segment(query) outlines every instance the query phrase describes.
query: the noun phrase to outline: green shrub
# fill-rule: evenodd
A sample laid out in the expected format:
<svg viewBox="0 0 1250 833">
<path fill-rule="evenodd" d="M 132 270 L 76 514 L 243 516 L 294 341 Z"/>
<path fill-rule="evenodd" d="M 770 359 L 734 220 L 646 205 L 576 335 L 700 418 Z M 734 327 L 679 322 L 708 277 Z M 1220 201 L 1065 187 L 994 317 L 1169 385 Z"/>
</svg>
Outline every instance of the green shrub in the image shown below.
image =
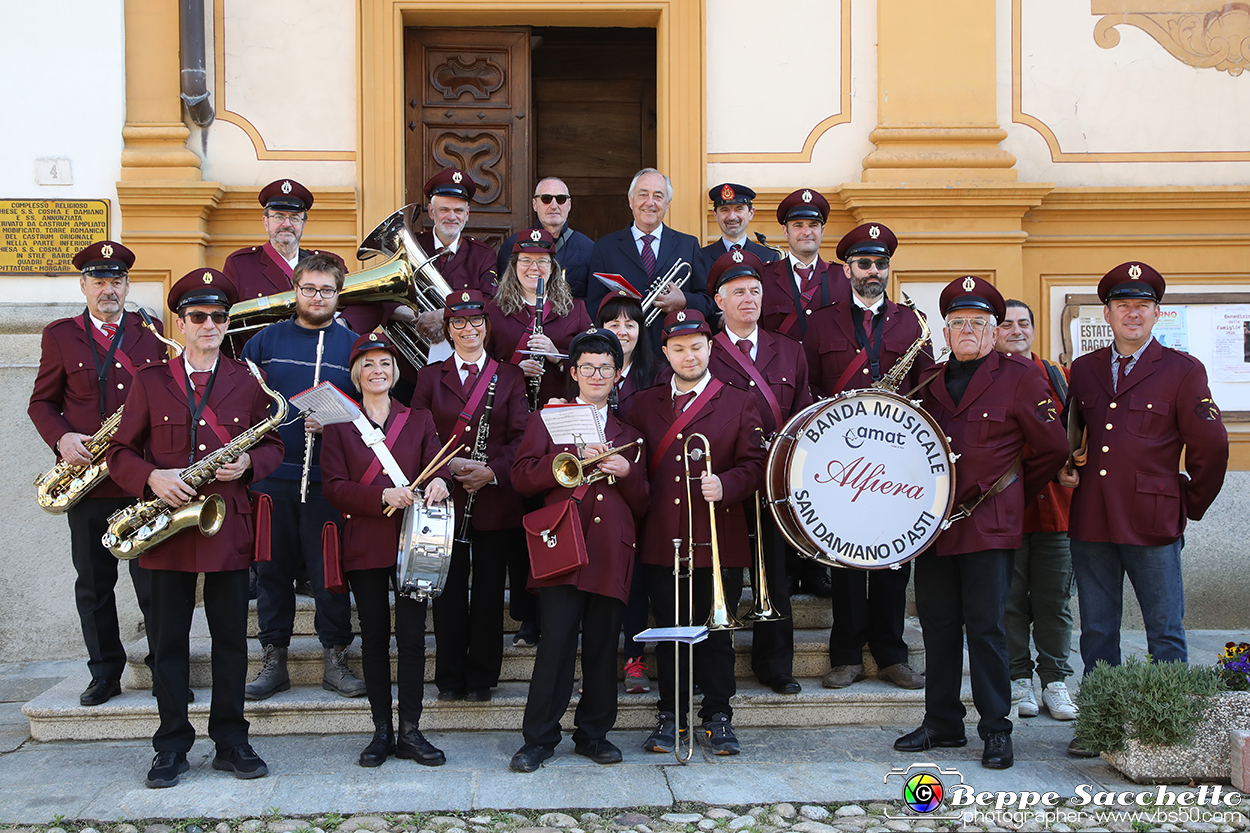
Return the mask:
<svg viewBox="0 0 1250 833">
<path fill-rule="evenodd" d="M 1093 670 L 1085 674 L 1075 701 L 1080 709 L 1074 737 L 1081 747 L 1093 751 L 1120 751 L 1129 738 L 1151 745 L 1171 745 L 1188 743 L 1204 711 L 1202 699 L 1225 690 L 1219 671 L 1212 667 L 1192 667 L 1180 662 L 1155 663 L 1149 656 L 1144 661 L 1134 656 L 1121 665 L 1113 667 L 1100 660 Z"/>
</svg>

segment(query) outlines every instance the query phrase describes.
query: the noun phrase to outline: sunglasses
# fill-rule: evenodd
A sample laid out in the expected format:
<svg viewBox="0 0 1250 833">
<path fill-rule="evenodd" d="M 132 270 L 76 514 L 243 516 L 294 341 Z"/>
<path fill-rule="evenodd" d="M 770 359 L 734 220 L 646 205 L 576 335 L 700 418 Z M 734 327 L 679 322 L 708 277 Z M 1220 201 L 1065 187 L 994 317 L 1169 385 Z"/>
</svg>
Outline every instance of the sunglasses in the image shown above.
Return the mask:
<svg viewBox="0 0 1250 833">
<path fill-rule="evenodd" d="M 198 325 L 204 324 L 206 320 L 211 319 L 213 323 L 218 325 L 225 324 L 229 319 L 228 313 L 224 312 L 215 312 L 209 313 L 201 311 L 193 311 L 185 314 L 185 318 L 192 323 Z"/>
<path fill-rule="evenodd" d="M 535 195 L 535 199 L 541 200 L 542 203 L 549 206 L 553 200 L 559 205 L 563 205 L 570 200 L 570 196 L 567 194 L 560 194 L 556 195 L 548 194 L 543 194 L 539 195 Z"/>
<path fill-rule="evenodd" d="M 861 258 L 852 262 L 861 270 L 866 271 L 875 266 L 877 270 L 883 272 L 888 270 L 890 261 L 887 259 L 877 259 Z"/>
</svg>

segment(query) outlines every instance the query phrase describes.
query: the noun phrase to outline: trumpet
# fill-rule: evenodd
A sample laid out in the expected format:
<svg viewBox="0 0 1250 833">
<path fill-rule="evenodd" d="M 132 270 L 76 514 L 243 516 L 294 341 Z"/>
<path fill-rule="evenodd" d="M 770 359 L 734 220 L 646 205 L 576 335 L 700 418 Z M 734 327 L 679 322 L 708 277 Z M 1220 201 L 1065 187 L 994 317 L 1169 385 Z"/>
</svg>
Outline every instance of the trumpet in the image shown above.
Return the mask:
<svg viewBox="0 0 1250 833">
<path fill-rule="evenodd" d="M 555 457 L 552 463 L 552 475 L 560 486 L 566 488 L 576 488 L 583 485 L 591 485 L 606 478 L 610 484 L 615 482 L 614 476 L 600 470 L 586 472 L 593 466 L 611 456 L 622 452 L 633 446 L 641 446 L 643 440 L 639 439 L 631 442 L 619 448 L 611 448 L 600 454 L 587 459 L 581 459 L 569 452 L 562 452 Z M 640 447 L 635 455 L 634 462 L 638 462 L 641 451 Z"/>
<path fill-rule="evenodd" d="M 742 629 L 742 625 L 728 608 L 726 603 L 719 551 L 714 502 L 708 501 L 711 555 L 712 587 L 712 606 L 706 626 L 709 632 Z M 710 441 L 703 433 L 693 433 L 687 437 L 683 445 L 683 456 L 685 460 L 688 526 L 688 546 L 692 565 L 694 561 L 694 506 L 692 489 L 691 462 L 706 459 L 705 471 L 712 472 Z M 691 449 L 691 441 L 698 441 L 702 447 Z"/>
<path fill-rule="evenodd" d="M 645 319 L 645 326 L 650 326 L 662 311 L 655 305 L 656 300 L 664 293 L 671 282 L 673 288 L 681 288 L 689 278 L 692 272 L 691 264 L 679 258 L 665 275 L 654 280 L 646 296 L 641 301 L 642 309 L 649 310 Z M 677 274 L 684 270 L 684 274 L 678 279 Z"/>
</svg>

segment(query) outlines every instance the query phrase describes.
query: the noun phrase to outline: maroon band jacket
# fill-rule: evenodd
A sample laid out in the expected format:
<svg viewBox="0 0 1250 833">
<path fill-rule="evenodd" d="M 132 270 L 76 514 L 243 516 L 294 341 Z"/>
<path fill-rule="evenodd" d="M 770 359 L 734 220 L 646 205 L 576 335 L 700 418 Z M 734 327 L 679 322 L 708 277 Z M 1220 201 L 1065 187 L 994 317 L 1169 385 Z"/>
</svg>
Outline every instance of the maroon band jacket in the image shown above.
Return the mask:
<svg viewBox="0 0 1250 833">
<path fill-rule="evenodd" d="M 795 309 L 793 292 L 794 280 L 790 275 L 788 257 L 766 264 L 761 277 L 763 293 L 760 324 L 763 329 L 789 337 L 802 343 L 811 333 L 811 316 L 823 305 L 849 293 L 849 284 L 838 265 L 826 262 L 818 256 L 815 262 L 816 273 L 820 278 L 820 284 L 801 314 L 807 319 L 808 332 L 804 332 L 797 316 L 783 330 L 782 326 Z"/>
<path fill-rule="evenodd" d="M 848 293 L 829 305 L 813 312 L 808 318 L 809 330 L 804 342 L 813 388 L 829 397 L 845 390 L 868 388 L 874 382 L 866 355 L 862 367 L 838 390 L 838 383 L 848 367 L 864 349 L 859 346 L 852 315 L 862 316 L 862 309 L 856 306 Z M 919 313 L 885 298 L 883 305 L 882 344 L 878 359 L 881 375 L 887 374 L 921 334 Z M 932 375 L 928 371 L 934 364 L 931 346 L 926 343 L 914 360 L 898 391 L 905 394 L 914 389 L 922 379 Z"/>
<path fill-rule="evenodd" d="M 754 364 L 772 391 L 781 412 L 782 425 L 776 425 L 770 406 L 755 382 L 721 343 L 713 338 L 709 370 L 714 377 L 739 390 L 750 393 L 755 397 L 765 435 L 770 436 L 780 429 L 794 414 L 811 404 L 812 400 L 809 386 L 807 361 L 802 346 L 787 337 L 771 333 L 761 328 L 757 330 L 757 344 Z M 737 340 L 726 329 L 725 334 L 732 340 Z M 736 347 L 728 349 L 738 352 Z"/>
<path fill-rule="evenodd" d="M 507 316 L 492 298 L 485 307 L 491 326 L 490 355 L 501 363 L 509 362 L 517 348 L 527 349 L 522 344 L 528 337 L 530 318 L 528 308 L 524 308 Z M 572 308 L 565 316 L 558 316 L 549 308 L 543 320 L 543 333 L 555 343 L 556 351 L 567 355 L 570 343 L 575 336 L 593 326 L 581 300 L 574 299 Z M 568 359 L 560 360 L 558 367 L 541 358 L 545 365 L 539 392 L 539 404 L 545 404 L 551 397 L 568 398 L 570 381 Z"/>
</svg>

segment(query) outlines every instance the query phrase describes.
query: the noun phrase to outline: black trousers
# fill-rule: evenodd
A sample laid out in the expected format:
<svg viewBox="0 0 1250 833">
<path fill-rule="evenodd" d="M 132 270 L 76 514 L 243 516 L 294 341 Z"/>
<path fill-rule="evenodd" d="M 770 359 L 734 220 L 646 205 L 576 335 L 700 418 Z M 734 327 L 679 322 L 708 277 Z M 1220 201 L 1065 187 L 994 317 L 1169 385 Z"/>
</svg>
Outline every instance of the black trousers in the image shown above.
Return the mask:
<svg viewBox="0 0 1250 833">
<path fill-rule="evenodd" d="M 897 570 L 863 570 L 835 567 L 831 568 L 833 623 L 829 638 L 829 655 L 831 666 L 861 664 L 863 647 L 868 646 L 878 666 L 882 668 L 908 661 L 908 648 L 903 638 L 907 586 L 911 572 L 911 563 L 907 562 Z"/>
<path fill-rule="evenodd" d="M 755 622 L 752 626 L 753 634 L 751 664 L 754 675 L 764 684 L 770 684 L 778 675 L 793 675 L 794 629 L 786 563 L 788 546 L 777 527 L 771 513 L 764 509 L 762 516 L 763 552 L 768 591 L 773 608 L 784 618 L 778 620 Z M 748 524 L 751 534 L 756 535 L 755 512 L 748 501 Z M 731 593 L 728 584 L 725 591 L 734 598 L 733 608 L 737 608 L 741 590 Z M 725 571 L 741 581 L 742 570 L 731 569 Z M 751 570 L 754 588 L 754 565 Z"/>
<path fill-rule="evenodd" d="M 498 684 L 502 664 L 503 642 L 503 597 L 509 557 L 519 551 L 526 552 L 522 529 L 483 531 L 470 528 L 472 547 L 460 542 L 455 543 L 443 593 L 433 601 L 433 610 L 436 638 L 435 682 L 440 692 L 490 689 Z"/>
<path fill-rule="evenodd" d="M 635 568 L 632 576 L 629 600 L 626 606 L 622 626 L 624 638 L 624 652 L 626 659 L 634 659 L 643 657 L 645 644 L 633 640 L 637 633 L 647 628 L 650 614 L 650 603 L 644 571 L 640 555 L 635 554 Z"/>
<path fill-rule="evenodd" d="M 693 662 L 695 678 L 704 693 L 699 718 L 705 720 L 719 713 L 732 717 L 730 699 L 736 692 L 732 631 L 719 631 L 709 634 L 707 639 L 693 646 Z M 661 642 L 656 645 L 660 697 L 658 711 L 675 713 L 684 725 L 687 709 L 687 646 L 682 646 L 680 675 L 675 675 L 674 642 Z M 672 626 L 678 624 L 678 612 L 674 595 L 673 568 L 668 566 L 643 565 L 657 626 Z M 693 572 L 693 614 L 689 620 L 699 625 L 707 622 L 712 606 L 712 572 L 710 568 L 696 568 Z M 682 624 L 686 623 L 687 617 L 684 609 L 681 613 Z M 685 591 L 683 586 L 682 597 L 684 606 Z"/>
<path fill-rule="evenodd" d="M 1010 718 L 1011 693 L 1003 615 L 1013 569 L 1013 550 L 995 550 L 940 556 L 925 552 L 916 561 L 916 600 L 926 648 L 926 712 L 923 724 L 943 736 L 963 736 L 966 711 L 960 698 L 963 638 L 966 628 L 973 700 L 980 715 L 978 733 L 983 740 L 991 732 L 1012 731 Z"/>
<path fill-rule="evenodd" d="M 88 667 L 92 678 L 119 680 L 125 667 L 126 657 L 120 634 L 115 591 L 118 578 L 119 561 L 101 542 L 110 514 L 135 502 L 129 498 L 93 498 L 87 497 L 67 511 L 71 540 L 71 556 L 75 571 L 75 600 L 88 657 Z M 150 634 L 151 608 L 150 573 L 139 565 L 138 558 L 128 561 L 129 573 L 139 606 Z M 151 665 L 150 650 L 146 662 Z"/>
<path fill-rule="evenodd" d="M 603 738 L 614 726 L 617 714 L 617 687 L 616 668 L 617 642 L 625 607 L 618 599 L 580 590 L 569 584 L 540 589 L 540 602 L 544 617 L 544 630 L 529 687 L 523 722 L 524 741 L 554 748 L 561 740 L 560 721 L 571 699 L 577 656 L 579 630 L 581 634 L 582 695 L 575 713 L 574 743 Z"/>
<path fill-rule="evenodd" d="M 259 643 L 289 648 L 293 631 L 295 612 L 294 584 L 299 574 L 306 574 L 313 589 L 316 606 L 314 626 L 323 647 L 348 646 L 352 641 L 350 596 L 331 593 L 325 588 L 321 534 L 324 523 L 328 520 L 341 525 L 341 514 L 325 500 L 320 482 L 309 482 L 306 503 L 300 504 L 299 481 L 269 477 L 251 486 L 254 491 L 270 495 L 273 505 L 270 561 L 256 563 Z"/>
<path fill-rule="evenodd" d="M 346 577 L 355 599 L 361 628 L 362 668 L 373 721 L 375 725 L 383 723 L 393 728 L 390 653 L 391 630 L 390 597 L 394 568 L 372 569 L 347 571 Z M 397 670 L 399 713 L 401 720 L 419 726 L 424 689 L 426 604 L 401 595 L 395 598 L 395 637 L 398 651 Z"/>
<path fill-rule="evenodd" d="M 152 592 L 152 616 L 148 624 L 154 659 L 153 667 L 154 687 L 161 723 L 152 740 L 155 751 L 189 752 L 195 740 L 195 731 L 188 718 L 187 692 L 189 685 L 189 635 L 195 603 L 197 573 L 150 569 Z M 208 733 L 220 751 L 248 741 L 249 724 L 244 715 L 244 691 L 247 673 L 246 631 L 248 608 L 248 570 L 204 573 L 204 608 L 211 636 L 212 693 L 208 727 Z"/>
</svg>

